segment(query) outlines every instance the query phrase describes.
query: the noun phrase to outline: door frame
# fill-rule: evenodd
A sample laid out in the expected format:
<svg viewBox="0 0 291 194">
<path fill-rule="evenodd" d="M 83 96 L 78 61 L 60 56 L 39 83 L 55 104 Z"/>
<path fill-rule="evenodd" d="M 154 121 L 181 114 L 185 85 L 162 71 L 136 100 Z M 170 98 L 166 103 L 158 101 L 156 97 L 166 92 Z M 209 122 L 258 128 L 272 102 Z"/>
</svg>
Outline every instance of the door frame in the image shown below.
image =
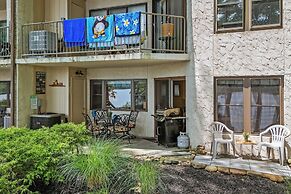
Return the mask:
<svg viewBox="0 0 291 194">
<path fill-rule="evenodd" d="M 154 106 L 153 111 L 154 109 L 154 115 L 156 111 L 157 96 L 156 95 L 156 81 L 160 81 L 167 80 L 169 81 L 168 88 L 169 86 L 169 92 L 170 96 L 169 97 L 169 101 L 170 105 L 173 105 L 173 97 L 171 97 L 173 90 L 173 81 L 185 81 L 185 95 L 186 93 L 186 76 L 176 76 L 172 77 L 168 77 L 154 78 Z M 158 122 L 154 121 L 154 136 L 157 137 L 157 123 Z M 185 97 L 185 105 L 186 103 L 186 95 Z"/>
</svg>

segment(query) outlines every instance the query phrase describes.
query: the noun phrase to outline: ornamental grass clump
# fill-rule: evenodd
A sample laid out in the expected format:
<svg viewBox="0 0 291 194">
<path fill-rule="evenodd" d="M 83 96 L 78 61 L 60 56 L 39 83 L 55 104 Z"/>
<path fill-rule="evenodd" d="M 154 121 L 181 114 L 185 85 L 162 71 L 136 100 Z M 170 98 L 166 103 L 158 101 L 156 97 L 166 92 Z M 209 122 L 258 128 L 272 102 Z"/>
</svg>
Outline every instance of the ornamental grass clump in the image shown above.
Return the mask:
<svg viewBox="0 0 291 194">
<path fill-rule="evenodd" d="M 65 179 L 65 187 L 63 187 L 63 193 L 72 193 L 84 192 L 106 194 L 108 193 L 121 194 L 131 193 L 135 190 L 140 190 L 142 193 L 149 194 L 154 192 L 159 184 L 159 174 L 157 166 L 149 162 L 145 163 L 139 163 L 133 159 L 125 156 L 122 151 L 120 143 L 118 141 L 110 140 L 97 140 L 97 141 L 89 145 L 86 151 L 73 157 L 70 162 L 61 166 L 61 171 Z"/>
<path fill-rule="evenodd" d="M 161 183 L 160 176 L 157 165 L 151 162 L 145 161 L 147 162 L 137 163 L 135 164 L 134 168 L 135 174 L 136 172 L 138 183 L 139 181 L 140 192 L 144 194 L 150 194 L 156 192 L 160 183 Z"/>
</svg>

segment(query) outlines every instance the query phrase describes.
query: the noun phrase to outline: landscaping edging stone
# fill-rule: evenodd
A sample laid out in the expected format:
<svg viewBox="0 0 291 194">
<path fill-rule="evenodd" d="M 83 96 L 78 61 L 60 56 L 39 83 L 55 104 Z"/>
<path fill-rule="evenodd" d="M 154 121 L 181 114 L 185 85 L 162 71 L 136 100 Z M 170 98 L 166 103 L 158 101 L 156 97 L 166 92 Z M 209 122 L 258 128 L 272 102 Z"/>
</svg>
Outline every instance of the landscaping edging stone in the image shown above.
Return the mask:
<svg viewBox="0 0 291 194">
<path fill-rule="evenodd" d="M 270 180 L 274 182 L 280 183 L 284 182 L 284 178 L 283 176 L 264 173 L 262 173 L 254 171 L 250 171 L 233 168 L 219 166 L 209 165 L 195 161 L 194 159 L 196 154 L 196 151 L 190 151 L 189 154 L 185 155 L 177 155 L 153 157 L 153 156 L 140 157 L 135 157 L 136 159 L 148 161 L 154 161 L 158 162 L 162 165 L 176 165 L 187 166 L 191 166 L 195 169 L 204 169 L 209 172 L 220 172 L 226 174 L 230 174 L 243 176 L 247 175 L 254 176 L 258 176 L 269 179 Z"/>
<path fill-rule="evenodd" d="M 284 177 L 279 175 L 275 175 L 266 173 L 262 173 L 254 171 L 249 171 L 232 168 L 223 167 L 217 166 L 213 166 L 209 165 L 205 167 L 205 171 L 206 170 L 210 172 L 221 172 L 227 174 L 242 175 L 240 176 L 249 175 L 253 175 L 263 177 L 269 179 L 274 182 L 281 183 L 285 182 L 284 181 Z"/>
</svg>

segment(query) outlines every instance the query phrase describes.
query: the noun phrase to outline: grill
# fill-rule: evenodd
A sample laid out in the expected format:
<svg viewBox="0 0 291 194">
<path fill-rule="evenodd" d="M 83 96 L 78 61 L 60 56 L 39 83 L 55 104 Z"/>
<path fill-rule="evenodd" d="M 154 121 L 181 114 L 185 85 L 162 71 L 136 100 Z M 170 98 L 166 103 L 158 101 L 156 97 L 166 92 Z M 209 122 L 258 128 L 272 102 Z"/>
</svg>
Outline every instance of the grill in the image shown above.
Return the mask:
<svg viewBox="0 0 291 194">
<path fill-rule="evenodd" d="M 179 116 L 180 112 L 180 109 L 167 109 L 169 110 L 161 111 L 156 111 L 155 115 L 152 115 L 155 119 L 157 122 L 157 128 L 158 144 L 161 144 L 167 147 L 172 147 L 177 145 L 177 138 L 179 135 L 180 131 L 184 131 L 184 121 L 185 117 L 181 117 Z"/>
</svg>

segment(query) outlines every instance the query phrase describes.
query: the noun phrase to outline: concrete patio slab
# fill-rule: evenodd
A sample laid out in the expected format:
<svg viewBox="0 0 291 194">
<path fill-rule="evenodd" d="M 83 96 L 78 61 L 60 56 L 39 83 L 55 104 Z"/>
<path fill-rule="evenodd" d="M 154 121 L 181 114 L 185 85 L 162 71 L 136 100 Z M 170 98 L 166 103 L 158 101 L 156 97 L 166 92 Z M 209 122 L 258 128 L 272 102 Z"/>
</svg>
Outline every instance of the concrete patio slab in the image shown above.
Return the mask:
<svg viewBox="0 0 291 194">
<path fill-rule="evenodd" d="M 184 156 L 191 155 L 191 153 L 187 150 L 183 150 L 176 148 L 178 147 L 167 148 L 152 141 L 147 140 L 143 139 L 133 139 L 130 144 L 124 144 L 122 150 L 126 153 L 135 156 L 155 157 L 172 156 Z"/>
<path fill-rule="evenodd" d="M 197 155 L 194 159 L 194 161 L 199 162 L 199 163 L 214 166 L 225 167 L 237 169 L 241 170 L 252 171 L 256 172 L 283 176 L 291 176 L 291 170 L 289 166 L 282 166 L 278 163 L 273 162 L 269 161 L 262 161 L 246 159 L 238 158 L 219 158 L 212 160 L 210 155 Z"/>
</svg>

